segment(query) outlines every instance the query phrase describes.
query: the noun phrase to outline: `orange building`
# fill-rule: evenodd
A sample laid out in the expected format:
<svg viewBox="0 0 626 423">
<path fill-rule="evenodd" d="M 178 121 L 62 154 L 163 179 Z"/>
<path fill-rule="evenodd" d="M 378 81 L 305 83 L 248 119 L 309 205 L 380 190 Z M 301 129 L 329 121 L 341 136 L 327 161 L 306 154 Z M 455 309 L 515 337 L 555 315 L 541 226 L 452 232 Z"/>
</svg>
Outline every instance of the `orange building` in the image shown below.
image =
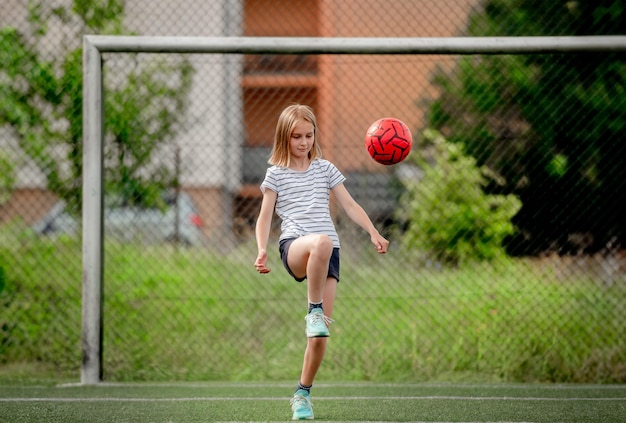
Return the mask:
<svg viewBox="0 0 626 423">
<path fill-rule="evenodd" d="M 247 57 L 242 78 L 245 124 L 248 129 L 246 142 L 250 147 L 269 146 L 272 140 L 275 122 L 265 118 L 268 114 L 276 117 L 284 106 L 295 99 L 313 106 L 318 114 L 320 128 L 336 142 L 353 138 L 355 134 L 364 134 L 368 124 L 383 116 L 394 116 L 403 120 L 413 129 L 421 125 L 421 116 L 417 116 L 415 103 L 424 93 L 424 89 L 429 86 L 429 78 L 435 64 L 441 63 L 441 58 L 428 61 L 422 56 L 402 57 L 403 69 L 411 68 L 411 75 L 396 79 L 393 74 L 398 72 L 397 60 L 379 59 L 366 62 L 343 55 L 319 55 L 305 58 L 306 62 L 290 63 L 280 56 L 271 58 L 279 63 L 274 66 L 261 56 Z M 472 5 L 475 1 L 460 0 L 444 2 L 433 0 L 394 1 L 376 0 L 367 1 L 333 0 L 294 0 L 279 2 L 272 0 L 244 0 L 243 36 L 341 37 L 429 37 L 455 36 L 462 30 Z M 324 155 L 347 171 L 368 164 L 368 161 L 355 162 L 354 157 L 365 157 L 361 144 L 342 145 L 342 154 L 336 154 L 336 144 L 324 144 Z M 267 73 L 254 71 L 263 68 L 254 65 L 262 60 Z M 260 103 L 267 113 L 257 114 L 254 110 Z M 341 123 L 331 118 L 335 115 L 342 115 Z M 339 92 L 349 92 L 350 96 L 341 96 Z M 396 85 L 402 80 L 402 88 Z"/>
<path fill-rule="evenodd" d="M 246 133 L 244 154 L 251 157 L 243 167 L 252 175 L 247 178 L 250 184 L 244 184 L 237 198 L 237 213 L 251 220 L 259 205 L 254 201 L 261 195 L 257 184 L 264 174 L 265 163 L 258 157 L 267 157 L 273 138 L 276 120 L 282 108 L 293 102 L 309 104 L 315 109 L 318 116 L 324 157 L 334 162 L 344 173 L 357 172 L 388 172 L 368 157 L 363 144 L 363 137 L 370 123 L 382 117 L 392 116 L 403 120 L 414 131 L 422 126 L 423 113 L 415 104 L 431 90 L 429 79 L 434 67 L 451 63 L 451 58 L 416 56 L 387 56 L 323 55 L 299 57 L 254 55 L 246 57 L 241 81 Z M 435 0 L 391 1 L 380 0 L 362 1 L 340 0 L 294 0 L 279 2 L 271 0 L 244 0 L 242 35 L 255 37 L 272 36 L 311 37 L 434 37 L 455 36 L 463 29 L 472 6 L 476 1 L 460 0 L 443 3 Z"/>
</svg>

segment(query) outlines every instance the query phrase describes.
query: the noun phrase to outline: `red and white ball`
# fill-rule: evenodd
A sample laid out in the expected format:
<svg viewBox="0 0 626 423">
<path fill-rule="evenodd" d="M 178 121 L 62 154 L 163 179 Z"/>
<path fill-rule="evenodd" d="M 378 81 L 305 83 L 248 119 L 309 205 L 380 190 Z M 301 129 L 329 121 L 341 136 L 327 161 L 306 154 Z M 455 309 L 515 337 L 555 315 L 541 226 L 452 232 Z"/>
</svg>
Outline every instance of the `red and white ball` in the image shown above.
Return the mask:
<svg viewBox="0 0 626 423">
<path fill-rule="evenodd" d="M 401 162 L 409 155 L 412 145 L 412 135 L 406 124 L 397 118 L 388 117 L 379 119 L 372 124 L 366 132 L 365 141 L 366 148 L 371 157 L 377 162 L 384 165 L 393 165 Z"/>
</svg>

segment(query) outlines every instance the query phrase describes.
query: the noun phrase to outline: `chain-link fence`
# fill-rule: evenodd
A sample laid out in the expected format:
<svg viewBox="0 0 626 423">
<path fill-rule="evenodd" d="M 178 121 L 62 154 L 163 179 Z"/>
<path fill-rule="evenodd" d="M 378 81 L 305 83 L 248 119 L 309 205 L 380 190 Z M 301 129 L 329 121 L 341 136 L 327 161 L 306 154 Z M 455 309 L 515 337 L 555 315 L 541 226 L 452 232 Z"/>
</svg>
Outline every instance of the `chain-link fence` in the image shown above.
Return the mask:
<svg viewBox="0 0 626 423">
<path fill-rule="evenodd" d="M 323 153 L 347 176 L 345 185 L 392 244 L 386 257 L 375 254 L 366 234 L 332 203 L 342 247 L 342 266 L 330 346 L 319 378 L 330 380 L 420 380 L 454 378 L 516 380 L 626 382 L 625 324 L 626 284 L 621 244 L 625 226 L 622 202 L 626 59 L 622 53 L 528 55 L 268 55 L 104 53 L 105 128 L 104 379 L 109 380 L 173 379 L 261 380 L 298 378 L 304 345 L 305 284 L 296 284 L 281 267 L 276 243 L 280 222 L 274 218 L 269 276 L 255 273 L 254 226 L 277 118 L 282 108 L 294 102 L 312 105 L 318 115 Z M 183 1 L 158 3 L 136 0 L 98 10 L 97 3 L 60 1 L 28 9 L 26 0 L 13 0 L 1 17 L 0 190 L 0 364 L 38 363 L 73 374 L 81 364 L 81 222 L 82 182 L 81 35 L 88 33 L 200 36 L 407 37 L 506 35 L 624 35 L 626 13 L 609 2 L 556 2 L 552 9 L 532 2 L 426 1 Z M 370 123 L 388 115 L 404 120 L 414 133 L 413 151 L 405 163 L 382 167 L 368 156 L 363 138 Z"/>
</svg>

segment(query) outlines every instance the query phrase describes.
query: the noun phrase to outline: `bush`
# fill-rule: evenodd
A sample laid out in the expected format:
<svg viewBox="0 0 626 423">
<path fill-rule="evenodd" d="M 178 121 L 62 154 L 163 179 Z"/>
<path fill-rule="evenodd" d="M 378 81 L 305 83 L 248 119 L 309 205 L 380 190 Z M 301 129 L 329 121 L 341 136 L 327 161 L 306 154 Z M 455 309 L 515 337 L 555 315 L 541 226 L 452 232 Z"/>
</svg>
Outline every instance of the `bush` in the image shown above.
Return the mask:
<svg viewBox="0 0 626 423">
<path fill-rule="evenodd" d="M 424 130 L 422 155 L 414 154 L 415 162 L 424 172 L 423 179 L 405 181 L 406 191 L 401 200 L 402 206 L 399 210 L 406 210 L 407 215 L 400 218 L 410 223 L 403 237 L 403 241 L 406 246 L 426 253 L 429 257 L 441 262 L 455 264 L 476 259 L 492 259 L 503 254 L 502 242 L 505 237 L 515 231 L 510 219 L 517 213 L 521 205 L 520 201 L 512 195 L 494 195 L 486 194 L 483 189 L 488 180 L 488 170 L 478 168 L 474 159 L 464 154 L 460 146 L 450 143 L 438 132 L 433 130 Z"/>
</svg>

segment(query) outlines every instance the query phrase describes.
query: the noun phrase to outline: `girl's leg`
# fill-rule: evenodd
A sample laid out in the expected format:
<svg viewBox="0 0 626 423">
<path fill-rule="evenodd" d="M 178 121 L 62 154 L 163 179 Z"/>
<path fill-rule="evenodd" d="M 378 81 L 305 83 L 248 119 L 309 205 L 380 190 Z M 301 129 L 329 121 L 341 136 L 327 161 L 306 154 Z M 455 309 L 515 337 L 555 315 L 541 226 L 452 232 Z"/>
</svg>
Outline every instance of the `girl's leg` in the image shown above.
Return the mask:
<svg viewBox="0 0 626 423">
<path fill-rule="evenodd" d="M 324 292 L 330 259 L 333 251 L 333 247 L 332 240 L 326 235 L 308 235 L 295 239 L 289 248 L 288 255 L 288 266 L 296 277 L 307 277 L 308 302 L 312 303 L 320 303 L 323 299 Z"/>
<path fill-rule="evenodd" d="M 307 338 L 307 346 L 305 351 L 302 370 L 300 380 L 301 385 L 311 386 L 322 362 L 325 352 L 328 338 L 323 337 L 321 338 Z M 325 285 L 323 296 L 324 315 L 331 317 L 335 298 L 337 283 L 336 279 L 332 278 L 327 278 Z"/>
<path fill-rule="evenodd" d="M 309 304 L 323 303 L 324 314 L 330 318 L 333 309 L 337 283 L 336 279 L 328 276 L 329 265 L 333 250 L 332 240 L 326 235 L 309 235 L 295 240 L 290 246 L 287 259 L 290 270 L 297 278 L 307 277 L 308 296 Z M 304 356 L 302 370 L 298 387 L 291 401 L 291 408 L 293 412 L 292 420 L 313 419 L 313 414 L 309 392 L 323 359 L 327 343 L 328 330 L 325 337 L 309 338 L 309 320 L 307 320 L 307 345 Z M 318 310 L 314 309 L 315 319 L 319 319 Z M 314 314 L 309 314 L 306 318 L 310 318 Z"/>
</svg>

